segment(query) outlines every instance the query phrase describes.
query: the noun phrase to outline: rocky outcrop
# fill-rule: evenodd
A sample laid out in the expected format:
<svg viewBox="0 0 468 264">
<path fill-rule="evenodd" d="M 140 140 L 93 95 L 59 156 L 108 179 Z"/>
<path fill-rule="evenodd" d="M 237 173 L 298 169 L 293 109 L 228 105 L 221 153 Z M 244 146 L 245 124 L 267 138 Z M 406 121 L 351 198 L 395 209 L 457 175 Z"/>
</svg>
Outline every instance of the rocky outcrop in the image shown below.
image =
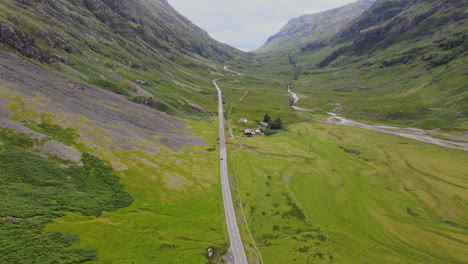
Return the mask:
<svg viewBox="0 0 468 264">
<path fill-rule="evenodd" d="M 212 115 L 213 113 L 213 112 L 209 110 L 199 106 L 186 99 L 182 100 L 184 101 L 180 100 L 178 102 L 179 104 L 184 105 L 188 105 L 191 109 L 203 114 L 207 114 Z"/>
<path fill-rule="evenodd" d="M 375 3 L 350 25 L 342 31 L 337 34 L 334 38 L 334 42 L 342 42 L 356 37 L 361 31 L 372 27 L 377 25 L 381 25 L 401 13 L 411 0 L 380 0 L 375 2 Z"/>
<path fill-rule="evenodd" d="M 70 63 L 67 59 L 56 54 L 43 51 L 36 43 L 35 39 L 23 31 L 14 29 L 14 28 L 7 24 L 2 23 L 0 26 L 0 40 L 16 50 L 20 53 L 27 57 L 51 64 L 57 62 Z"/>
<path fill-rule="evenodd" d="M 138 96 L 134 98 L 133 97 L 133 101 L 139 104 L 141 104 L 149 107 L 156 108 L 157 108 L 160 103 L 155 99 L 152 97 L 142 96 Z"/>
<path fill-rule="evenodd" d="M 43 53 L 41 49 L 35 44 L 35 40 L 22 31 L 17 30 L 13 29 L 10 25 L 1 23 L 0 26 L 0 36 L 1 40 L 18 51 L 24 55 L 28 57 L 37 59 L 41 61 L 45 61 Z"/>
</svg>

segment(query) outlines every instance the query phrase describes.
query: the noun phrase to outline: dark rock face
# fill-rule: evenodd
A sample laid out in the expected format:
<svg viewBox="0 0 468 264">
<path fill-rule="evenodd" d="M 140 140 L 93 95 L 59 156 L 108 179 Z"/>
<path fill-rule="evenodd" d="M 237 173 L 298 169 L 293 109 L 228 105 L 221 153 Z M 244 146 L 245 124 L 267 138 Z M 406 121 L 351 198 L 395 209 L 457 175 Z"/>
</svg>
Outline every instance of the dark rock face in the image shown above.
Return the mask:
<svg viewBox="0 0 468 264">
<path fill-rule="evenodd" d="M 53 53 L 45 52 L 40 48 L 36 44 L 35 39 L 24 32 L 16 29 L 7 24 L 0 24 L 0 39 L 7 44 L 19 52 L 27 57 L 35 59 L 39 61 L 44 62 L 51 64 L 58 62 L 63 62 L 68 64 L 70 62 L 68 60 L 58 55 Z M 65 41 L 59 42 L 55 39 L 50 38 L 47 32 L 43 31 L 42 33 L 45 38 L 49 41 L 49 45 L 57 47 L 68 48 Z M 71 47 L 69 51 L 72 51 Z"/>
<path fill-rule="evenodd" d="M 194 110 L 200 113 L 212 115 L 213 113 L 212 111 L 205 109 L 187 100 L 184 101 Z"/>
<path fill-rule="evenodd" d="M 327 45 L 327 42 L 323 40 L 318 40 L 320 41 L 315 41 L 311 43 L 304 45 L 300 48 L 301 52 L 306 52 L 315 49 L 323 47 Z"/>
<path fill-rule="evenodd" d="M 6 217 L 4 217 L 4 221 L 8 223 L 12 223 L 16 221 L 16 219 L 12 217 L 8 216 Z"/>
<path fill-rule="evenodd" d="M 219 56 L 227 58 L 231 58 L 232 49 L 226 45 L 214 41 L 206 32 L 192 24 L 189 20 L 182 16 L 169 5 L 167 1 L 157 1 L 153 2 L 144 0 L 129 1 L 119 0 L 74 0 L 81 2 L 84 7 L 94 14 L 95 17 L 105 24 L 114 29 L 118 29 L 120 34 L 130 38 L 139 36 L 155 46 L 169 51 L 171 47 L 163 42 L 169 42 L 173 44 L 172 48 L 176 48 L 178 51 L 186 53 L 188 52 L 195 53 L 203 57 L 215 57 Z M 129 21 L 141 26 L 136 29 L 128 24 Z M 180 26 L 179 29 L 174 30 L 174 25 Z"/>
<path fill-rule="evenodd" d="M 399 14 L 403 11 L 405 6 L 411 1 L 409 0 L 387 0 L 383 1 L 377 1 L 357 19 L 346 29 L 335 36 L 335 40 L 340 41 L 344 41 L 357 36 L 361 31 L 371 27 L 377 25 L 381 24 L 393 18 Z"/>
<path fill-rule="evenodd" d="M 376 50 L 385 48 L 395 43 L 403 41 L 416 41 L 421 38 L 432 34 L 441 30 L 442 27 L 468 19 L 468 15 L 462 7 L 466 7 L 467 1 L 451 0 L 379 0 L 366 11 L 347 28 L 335 36 L 333 42 L 338 43 L 353 40 L 352 45 L 337 50 L 321 62 L 319 66 L 323 67 L 326 66 L 343 54 L 351 53 L 362 54 L 371 53 Z"/>
<path fill-rule="evenodd" d="M 0 37 L 4 42 L 12 47 L 26 56 L 31 58 L 35 58 L 41 61 L 45 60 L 43 53 L 36 45 L 34 39 L 28 36 L 24 32 L 17 30 L 13 29 L 12 27 L 6 24 L 0 24 Z"/>
</svg>

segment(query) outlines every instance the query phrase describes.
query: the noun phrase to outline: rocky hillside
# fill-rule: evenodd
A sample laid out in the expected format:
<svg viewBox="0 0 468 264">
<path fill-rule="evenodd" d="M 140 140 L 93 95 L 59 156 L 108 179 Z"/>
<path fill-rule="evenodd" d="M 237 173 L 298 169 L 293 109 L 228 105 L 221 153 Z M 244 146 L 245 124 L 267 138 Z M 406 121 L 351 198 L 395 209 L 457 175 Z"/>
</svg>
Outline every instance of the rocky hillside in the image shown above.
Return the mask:
<svg viewBox="0 0 468 264">
<path fill-rule="evenodd" d="M 448 0 L 428 0 L 424 1 L 410 0 L 379 0 L 343 31 L 335 36 L 334 43 L 337 44 L 352 40 L 352 44 L 339 50 L 323 61 L 320 66 L 326 66 L 341 54 L 350 53 L 371 53 L 377 50 L 382 50 L 394 44 L 405 42 L 421 42 L 417 54 L 412 53 L 407 55 L 416 56 L 426 54 L 430 49 L 439 47 L 446 51 L 451 50 L 451 55 L 444 54 L 444 64 L 466 50 L 466 34 L 461 30 L 468 18 L 468 1 Z M 440 55 L 433 53 L 426 60 L 433 61 Z M 429 42 L 435 36 L 439 37 L 436 41 Z"/>
<path fill-rule="evenodd" d="M 147 97 L 152 98 L 150 106 L 173 115 L 188 117 L 201 114 L 190 105 L 213 109 L 215 97 L 209 97 L 200 93 L 201 89 L 211 89 L 210 72 L 218 71 L 219 67 L 214 65 L 235 58 L 246 58 L 244 53 L 212 39 L 206 32 L 195 25 L 172 8 L 166 0 L 138 0 L 130 1 L 116 0 L 44 0 L 40 1 L 22 0 L 8 0 L 0 2 L 0 49 L 17 53 L 48 68 L 80 80 L 126 96 L 133 101 L 148 102 Z M 202 109 L 202 113 L 209 112 Z"/>
<path fill-rule="evenodd" d="M 93 51 L 105 55 L 100 46 L 105 44 L 123 48 L 131 54 L 140 49 L 155 48 L 151 51 L 156 54 L 163 52 L 168 54 L 178 52 L 186 54 L 196 54 L 206 58 L 222 60 L 234 56 L 238 51 L 214 40 L 204 31 L 193 24 L 170 6 L 166 0 L 151 1 L 145 0 L 126 1 L 94 0 L 53 0 L 35 1 L 23 0 L 21 1 L 2 1 L 1 24 L 2 41 L 26 56 L 45 62 L 64 61 L 71 60 L 64 52 L 71 54 L 82 54 Z"/>
<path fill-rule="evenodd" d="M 345 28 L 346 25 L 361 15 L 366 9 L 370 7 L 375 0 L 359 0 L 357 2 L 323 12 L 314 14 L 309 14 L 296 18 L 292 19 L 276 34 L 270 37 L 264 45 L 255 52 L 261 53 L 272 52 L 281 52 L 290 51 L 294 49 L 298 49 L 305 50 L 326 45 L 333 36 Z"/>
<path fill-rule="evenodd" d="M 218 42 L 178 13 L 164 0 L 6 0 L 0 3 L 0 263 L 96 263 L 205 263 L 205 250 L 217 244 L 220 249 L 225 242 L 218 202 L 217 173 L 218 156 L 211 145 L 216 141 L 216 131 L 210 127 L 217 104 L 217 93 L 210 80 L 223 76 L 222 63 L 230 59 L 246 60 L 246 54 Z M 198 122 L 185 120 L 181 118 L 203 120 Z"/>
</svg>

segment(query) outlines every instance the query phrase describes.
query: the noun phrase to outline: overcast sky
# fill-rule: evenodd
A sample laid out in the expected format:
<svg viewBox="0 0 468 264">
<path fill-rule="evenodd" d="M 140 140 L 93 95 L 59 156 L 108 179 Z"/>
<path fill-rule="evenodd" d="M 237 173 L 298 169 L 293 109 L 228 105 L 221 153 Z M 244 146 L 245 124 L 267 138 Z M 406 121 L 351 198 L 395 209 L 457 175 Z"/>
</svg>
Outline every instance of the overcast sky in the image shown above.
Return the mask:
<svg viewBox="0 0 468 264">
<path fill-rule="evenodd" d="M 190 19 L 192 22 L 204 29 L 214 38 L 222 42 L 243 50 L 253 50 L 264 44 L 268 37 L 276 33 L 286 24 L 289 19 L 305 14 L 309 14 L 323 11 L 344 5 L 348 3 L 355 2 L 357 0 L 251 0 L 168 0 L 171 5 L 183 15 Z"/>
</svg>

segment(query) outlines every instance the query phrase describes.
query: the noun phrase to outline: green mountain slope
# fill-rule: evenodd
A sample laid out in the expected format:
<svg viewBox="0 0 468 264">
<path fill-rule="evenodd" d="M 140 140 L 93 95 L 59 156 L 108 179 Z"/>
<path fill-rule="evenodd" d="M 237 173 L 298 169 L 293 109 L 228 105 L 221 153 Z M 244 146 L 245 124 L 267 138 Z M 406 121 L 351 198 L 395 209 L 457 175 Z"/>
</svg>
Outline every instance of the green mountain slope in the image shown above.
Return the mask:
<svg viewBox="0 0 468 264">
<path fill-rule="evenodd" d="M 200 88 L 210 84 L 209 71 L 216 71 L 215 63 L 221 63 L 226 60 L 239 57 L 246 58 L 244 53 L 214 40 L 204 31 L 196 26 L 176 11 L 165 1 L 152 1 L 148 0 L 126 1 L 88 0 L 84 1 L 51 0 L 49 1 L 1 1 L 0 6 L 0 44 L 4 50 L 14 51 L 59 72 L 80 80 L 100 86 L 131 98 L 140 96 L 154 97 L 152 105 L 158 109 L 174 115 L 184 116 L 199 115 L 185 100 L 195 100 L 194 104 L 199 105 L 203 108 L 214 108 L 210 99 L 200 93 Z M 133 100 L 142 101 L 138 98 Z"/>
<path fill-rule="evenodd" d="M 400 1 L 381 0 L 376 2 L 367 10 L 340 32 L 335 35 L 330 43 L 294 53 L 268 59 L 262 63 L 266 65 L 284 65 L 276 69 L 278 74 L 290 79 L 297 79 L 293 86 L 302 98 L 298 105 L 307 108 L 335 112 L 353 118 L 395 123 L 426 128 L 440 128 L 460 130 L 466 130 L 467 114 L 467 98 L 468 88 L 466 74 L 467 50 L 467 24 L 468 18 L 466 1 L 443 1 L 439 0 L 417 1 L 404 0 Z M 290 65 L 287 70 L 288 61 Z"/>
<path fill-rule="evenodd" d="M 220 60 L 232 57 L 238 51 L 228 46 L 211 39 L 207 33 L 193 24 L 170 6 L 165 0 L 155 1 L 140 0 L 136 1 L 113 1 L 105 0 L 51 1 L 2 1 L 3 42 L 7 43 L 29 57 L 50 62 L 63 60 L 60 56 L 67 58 L 65 51 L 70 54 L 76 53 L 81 54 L 94 50 L 99 54 L 106 54 L 99 51 L 103 45 L 112 45 L 122 48 L 129 53 L 138 56 L 143 50 L 156 56 L 163 52 L 172 53 L 179 52 L 187 54 L 193 54 Z M 16 42 L 12 37 L 17 36 Z M 56 54 L 49 49 L 53 48 Z"/>
<path fill-rule="evenodd" d="M 202 263 L 206 261 L 205 251 L 210 246 L 215 252 L 215 258 L 226 250 L 223 216 L 219 212 L 221 203 L 216 146 L 216 129 L 213 124 L 217 103 L 217 94 L 210 80 L 224 76 L 223 62 L 231 59 L 248 60 L 244 53 L 214 40 L 206 33 L 175 11 L 166 1 L 150 0 L 119 1 L 101 0 L 73 0 L 0 1 L 0 263 L 174 263 Z"/>
<path fill-rule="evenodd" d="M 276 34 L 270 37 L 262 47 L 255 51 L 257 53 L 280 52 L 285 52 L 297 49 L 305 50 L 326 45 L 333 36 L 345 28 L 346 25 L 361 15 L 366 9 L 370 7 L 375 0 L 361 0 L 350 4 L 323 12 L 315 14 L 304 15 L 300 17 L 292 19 Z"/>
</svg>

